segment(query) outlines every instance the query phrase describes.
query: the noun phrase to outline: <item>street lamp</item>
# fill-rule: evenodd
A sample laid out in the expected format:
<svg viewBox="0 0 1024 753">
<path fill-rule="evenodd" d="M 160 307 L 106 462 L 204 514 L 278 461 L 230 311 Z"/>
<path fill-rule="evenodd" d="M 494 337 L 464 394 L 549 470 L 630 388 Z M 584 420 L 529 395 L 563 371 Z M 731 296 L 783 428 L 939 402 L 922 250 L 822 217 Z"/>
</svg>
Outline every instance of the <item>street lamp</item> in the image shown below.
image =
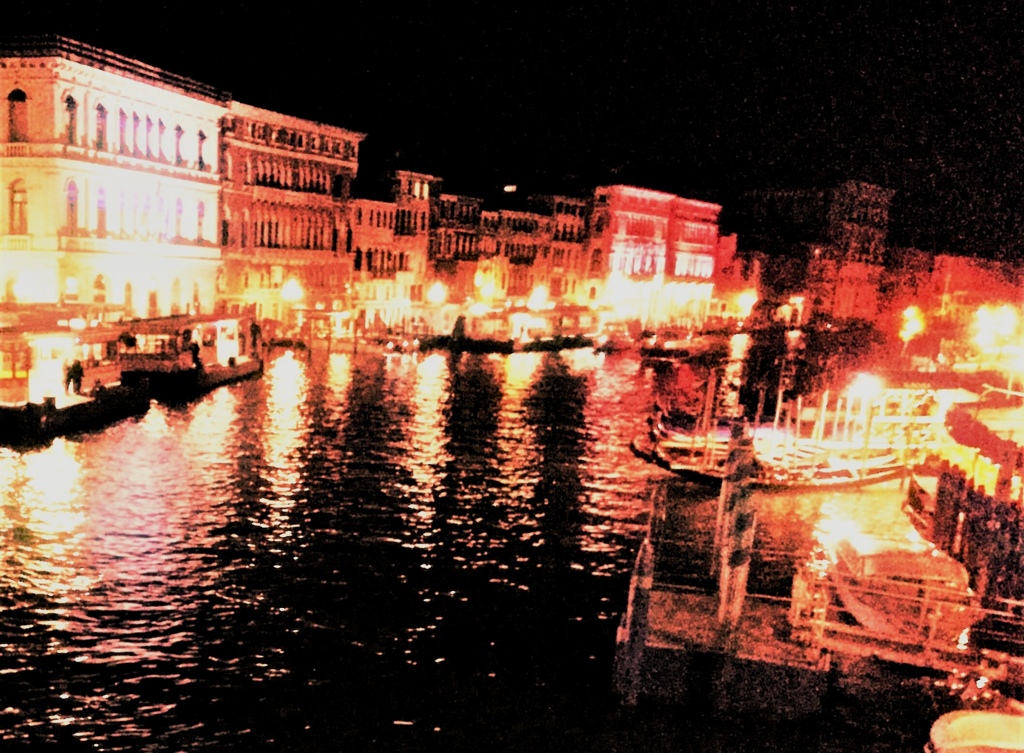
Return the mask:
<svg viewBox="0 0 1024 753">
<path fill-rule="evenodd" d="M 280 294 L 282 300 L 288 304 L 288 310 L 286 319 L 290 319 L 290 313 L 298 301 L 302 300 L 304 293 L 302 286 L 295 278 L 289 278 L 282 286 Z M 302 321 L 298 320 L 296 326 L 299 330 L 302 326 Z"/>
<path fill-rule="evenodd" d="M 903 324 L 899 336 L 903 343 L 901 354 L 901 358 L 905 356 L 909 341 L 922 332 L 924 328 L 924 322 L 923 315 L 919 307 L 915 306 L 909 306 L 903 313 Z"/>
</svg>

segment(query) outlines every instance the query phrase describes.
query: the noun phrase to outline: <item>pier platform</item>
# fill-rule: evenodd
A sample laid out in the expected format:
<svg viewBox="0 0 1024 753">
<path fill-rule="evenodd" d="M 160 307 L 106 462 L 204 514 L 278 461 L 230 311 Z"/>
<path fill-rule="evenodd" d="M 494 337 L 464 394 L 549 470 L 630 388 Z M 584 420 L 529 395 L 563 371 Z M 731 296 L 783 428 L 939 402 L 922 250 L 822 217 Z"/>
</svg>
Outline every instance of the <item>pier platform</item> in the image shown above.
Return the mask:
<svg viewBox="0 0 1024 753">
<path fill-rule="evenodd" d="M 925 676 L 970 676 L 1024 687 L 1024 656 L 987 649 L 974 644 L 948 645 L 919 636 L 902 641 L 878 635 L 858 624 L 843 606 L 827 573 L 828 564 L 815 551 L 795 552 L 790 596 L 745 594 L 738 622 L 730 626 L 719 617 L 723 607 L 717 590 L 685 585 L 672 573 L 658 570 L 673 558 L 661 556 L 661 548 L 679 546 L 679 529 L 669 526 L 681 503 L 695 511 L 692 501 L 673 501 L 664 494 L 653 499 L 652 526 L 638 552 L 626 609 L 617 633 L 615 683 L 626 705 L 645 699 L 684 703 L 710 703 L 716 711 L 739 714 L 762 713 L 777 718 L 797 718 L 821 712 L 830 693 L 849 669 L 869 659 L 901 666 Z M 791 511 L 800 507 L 821 507 L 861 516 L 864 527 L 913 534 L 912 526 L 902 511 L 909 487 L 903 480 L 847 492 L 829 492 L 822 496 L 757 494 L 759 507 Z M 714 556 L 709 552 L 690 561 L 710 562 Z M 761 509 L 767 521 L 779 510 Z M 922 636 L 928 636 L 927 626 L 922 624 Z M 708 513 L 706 505 L 697 514 Z"/>
</svg>

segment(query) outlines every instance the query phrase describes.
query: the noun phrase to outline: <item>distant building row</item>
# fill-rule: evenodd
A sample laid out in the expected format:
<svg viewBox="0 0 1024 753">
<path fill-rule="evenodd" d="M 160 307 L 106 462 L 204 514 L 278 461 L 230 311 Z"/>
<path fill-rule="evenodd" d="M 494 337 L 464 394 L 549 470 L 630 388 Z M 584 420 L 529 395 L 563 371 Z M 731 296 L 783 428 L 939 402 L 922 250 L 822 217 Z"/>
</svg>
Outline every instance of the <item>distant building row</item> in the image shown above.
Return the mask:
<svg viewBox="0 0 1024 753">
<path fill-rule="evenodd" d="M 924 311 L 932 324 L 948 328 L 971 326 L 981 306 L 1008 305 L 1024 309 L 1024 267 L 1007 263 L 946 254 L 933 254 L 888 243 L 889 211 L 894 192 L 878 185 L 849 181 L 831 189 L 755 191 L 739 200 L 731 223 L 744 241 L 739 255 L 760 257 L 775 293 L 765 292 L 765 298 L 780 302 L 783 316 L 804 321 L 814 315 L 838 320 L 856 318 L 874 322 L 893 335 L 899 330 L 904 310 L 913 305 Z"/>
<path fill-rule="evenodd" d="M 285 321 L 294 306 L 337 312 L 363 328 L 410 325 L 442 302 L 500 305 L 526 299 L 543 289 L 551 302 L 611 309 L 644 323 L 701 326 L 709 317 L 738 314 L 736 293 L 754 284 L 734 273 L 735 237 L 721 237 L 718 205 L 631 186 L 603 186 L 587 197 L 535 196 L 519 209 L 487 208 L 481 199 L 442 193 L 440 178 L 410 171 L 394 172 L 388 195 L 374 198 L 352 196 L 363 134 L 243 104 L 213 87 L 62 37 L 36 37 L 0 44 L 0 93 L 8 111 L 0 121 L 0 169 L 6 201 L 0 207 L 0 298 L 8 312 L 49 306 L 107 319 L 255 307 L 260 318 Z"/>
</svg>

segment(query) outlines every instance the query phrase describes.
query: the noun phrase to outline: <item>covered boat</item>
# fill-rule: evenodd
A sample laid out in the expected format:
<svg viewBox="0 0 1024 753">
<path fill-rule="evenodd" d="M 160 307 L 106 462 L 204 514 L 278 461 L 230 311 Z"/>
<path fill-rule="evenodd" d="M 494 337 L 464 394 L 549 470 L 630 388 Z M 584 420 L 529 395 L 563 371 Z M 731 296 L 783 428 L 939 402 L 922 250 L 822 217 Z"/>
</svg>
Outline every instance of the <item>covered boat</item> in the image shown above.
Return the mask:
<svg viewBox="0 0 1024 753">
<path fill-rule="evenodd" d="M 125 349 L 121 356 L 121 382 L 130 386 L 145 386 L 151 396 L 159 400 L 174 401 L 193 399 L 221 385 L 261 375 L 263 370 L 262 340 L 258 326 L 246 317 L 225 315 L 202 317 L 171 316 L 166 318 L 133 321 L 123 339 Z"/>
<path fill-rule="evenodd" d="M 885 638 L 917 644 L 966 645 L 968 629 L 983 616 L 976 597 L 969 585 L 969 577 L 965 567 L 928 542 L 886 539 L 864 534 L 853 534 L 831 543 L 829 553 L 832 561 L 831 578 L 846 610 L 865 628 Z"/>
<path fill-rule="evenodd" d="M 925 747 L 926 753 L 1000 753 L 1010 751 L 1024 751 L 1024 715 L 1000 711 L 978 710 L 961 710 L 947 713 L 938 718 L 932 725 L 929 742 Z"/>
</svg>

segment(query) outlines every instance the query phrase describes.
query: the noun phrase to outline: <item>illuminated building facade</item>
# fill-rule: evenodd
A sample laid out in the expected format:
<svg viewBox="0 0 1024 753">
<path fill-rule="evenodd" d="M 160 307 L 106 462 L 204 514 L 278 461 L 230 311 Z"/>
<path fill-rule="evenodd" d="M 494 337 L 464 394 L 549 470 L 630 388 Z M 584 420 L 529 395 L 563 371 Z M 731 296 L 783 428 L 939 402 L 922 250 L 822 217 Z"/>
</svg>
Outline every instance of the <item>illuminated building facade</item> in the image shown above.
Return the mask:
<svg viewBox="0 0 1024 753">
<path fill-rule="evenodd" d="M 415 326 L 424 303 L 430 241 L 430 221 L 432 184 L 437 180 L 433 176 L 407 171 L 395 171 L 391 177 L 391 200 L 360 198 L 352 199 L 349 213 L 351 233 L 347 251 L 352 270 L 352 296 L 359 327 L 371 331 L 393 328 L 404 329 Z"/>
<path fill-rule="evenodd" d="M 292 324 L 289 309 L 299 307 L 338 312 L 349 309 L 346 287 L 351 273 L 350 257 L 346 252 L 348 240 L 347 207 L 351 184 L 357 173 L 359 147 L 363 134 L 231 101 L 221 127 L 222 146 L 223 198 L 219 241 L 223 246 L 224 265 L 220 283 L 220 298 L 232 311 L 254 306 L 257 318 Z"/>
<path fill-rule="evenodd" d="M 678 326 L 699 329 L 708 315 L 714 285 L 712 280 L 720 241 L 718 218 L 721 206 L 648 189 L 620 185 L 597 188 L 595 192 L 586 252 L 587 256 L 586 284 L 590 301 L 612 307 L 623 319 L 634 319 L 650 326 Z"/>
<path fill-rule="evenodd" d="M 438 192 L 431 200 L 430 211 L 429 261 L 434 277 L 446 287 L 446 300 L 459 303 L 473 299 L 478 289 L 483 287 L 483 278 L 477 278 L 477 272 L 487 273 L 490 259 L 494 257 L 493 236 L 487 247 L 481 234 L 482 214 L 482 199 L 466 196 Z M 483 290 L 488 299 L 494 296 L 494 287 Z"/>
<path fill-rule="evenodd" d="M 226 109 L 228 95 L 213 88 L 121 56 L 58 36 L 19 39 L 0 48 L 0 94 L 6 101 L 6 112 L 0 120 L 0 171 L 5 195 L 0 210 L 0 293 L 7 307 L 59 305 L 66 311 L 93 319 L 161 315 L 214 309 L 220 253 L 217 224 L 220 177 L 218 155 L 219 122 Z"/>
<path fill-rule="evenodd" d="M 584 252 L 590 204 L 584 199 L 565 196 L 537 196 L 530 201 L 537 212 L 547 217 L 545 242 L 540 246 L 540 254 L 533 265 L 536 284 L 545 286 L 552 300 L 573 304 L 586 304 L 583 295 L 583 273 L 586 267 Z"/>
<path fill-rule="evenodd" d="M 496 297 L 523 300 L 528 298 L 536 286 L 535 263 L 548 254 L 547 245 L 550 234 L 550 219 L 541 214 L 533 212 L 505 209 L 488 214 L 488 221 L 483 224 L 484 232 L 488 237 L 488 244 L 493 242 L 493 279 Z"/>
</svg>

